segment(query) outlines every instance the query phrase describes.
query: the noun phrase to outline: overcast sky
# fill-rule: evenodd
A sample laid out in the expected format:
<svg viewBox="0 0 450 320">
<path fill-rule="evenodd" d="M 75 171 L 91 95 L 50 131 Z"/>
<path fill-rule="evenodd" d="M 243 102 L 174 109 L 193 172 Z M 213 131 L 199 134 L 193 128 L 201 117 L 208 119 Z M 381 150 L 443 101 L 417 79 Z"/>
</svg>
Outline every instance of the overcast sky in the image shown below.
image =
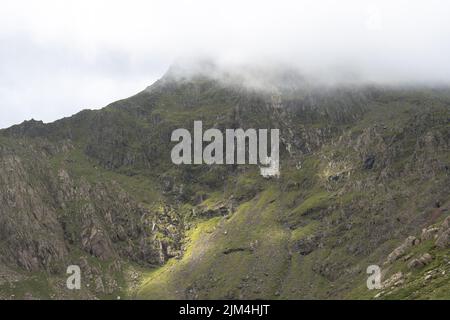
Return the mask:
<svg viewBox="0 0 450 320">
<path fill-rule="evenodd" d="M 161 76 L 174 60 L 186 57 L 211 56 L 223 65 L 270 61 L 277 61 L 297 67 L 310 73 L 344 78 L 349 74 L 355 74 L 368 81 L 399 83 L 405 82 L 450 83 L 450 2 L 445 0 L 392 1 L 325 1 L 199 0 L 125 1 L 103 0 L 0 0 L 0 127 L 6 127 L 32 118 L 49 122 L 87 108 L 100 108 L 115 100 L 129 96 L 145 88 Z"/>
</svg>

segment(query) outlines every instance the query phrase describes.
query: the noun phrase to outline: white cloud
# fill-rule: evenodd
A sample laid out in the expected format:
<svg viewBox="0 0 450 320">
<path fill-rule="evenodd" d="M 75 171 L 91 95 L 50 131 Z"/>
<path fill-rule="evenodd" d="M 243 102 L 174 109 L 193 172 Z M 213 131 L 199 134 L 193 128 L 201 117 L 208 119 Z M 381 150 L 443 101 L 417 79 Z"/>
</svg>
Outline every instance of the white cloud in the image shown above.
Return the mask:
<svg viewBox="0 0 450 320">
<path fill-rule="evenodd" d="M 260 61 L 277 61 L 297 66 L 308 72 L 328 75 L 329 71 L 344 70 L 356 73 L 368 80 L 395 82 L 450 82 L 450 21 L 450 5 L 446 0 L 416 1 L 363 1 L 359 0 L 269 1 L 162 0 L 158 1 L 138 0 L 119 1 L 109 0 L 2 0 L 0 10 L 0 128 L 32 117 L 49 121 L 71 114 L 83 108 L 99 108 L 114 100 L 134 94 L 158 78 L 174 59 L 187 56 L 211 55 L 224 65 Z"/>
</svg>

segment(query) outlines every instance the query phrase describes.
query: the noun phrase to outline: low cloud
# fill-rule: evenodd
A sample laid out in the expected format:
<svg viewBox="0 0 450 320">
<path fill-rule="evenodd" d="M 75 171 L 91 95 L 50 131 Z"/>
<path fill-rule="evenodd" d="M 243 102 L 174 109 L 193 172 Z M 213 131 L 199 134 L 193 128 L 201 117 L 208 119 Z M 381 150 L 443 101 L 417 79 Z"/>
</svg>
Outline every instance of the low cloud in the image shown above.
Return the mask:
<svg viewBox="0 0 450 320">
<path fill-rule="evenodd" d="M 164 0 L 158 1 L 52 0 L 4 1 L 0 13 L 0 121 L 0 127 L 5 127 L 26 119 L 34 118 L 49 121 L 72 114 L 84 108 L 99 108 L 116 99 L 127 97 L 143 89 L 161 76 L 174 61 L 207 57 L 223 68 L 241 68 L 246 65 L 261 66 L 285 66 L 294 68 L 307 76 L 337 83 L 348 81 L 390 84 L 450 84 L 450 24 L 449 20 L 450 4 L 445 0 L 417 1 L 325 1 L 258 1 Z"/>
</svg>

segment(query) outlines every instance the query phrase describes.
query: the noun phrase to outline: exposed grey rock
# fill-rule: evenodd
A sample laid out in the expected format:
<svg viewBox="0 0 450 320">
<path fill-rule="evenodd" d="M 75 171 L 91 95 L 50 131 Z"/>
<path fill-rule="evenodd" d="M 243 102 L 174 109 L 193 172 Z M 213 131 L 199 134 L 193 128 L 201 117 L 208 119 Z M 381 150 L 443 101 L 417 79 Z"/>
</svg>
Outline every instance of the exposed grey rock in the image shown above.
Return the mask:
<svg viewBox="0 0 450 320">
<path fill-rule="evenodd" d="M 450 246 L 450 229 L 448 229 L 444 231 L 439 233 L 435 243 L 437 247 L 442 248 L 449 248 Z"/>
<path fill-rule="evenodd" d="M 421 239 L 423 241 L 425 241 L 433 239 L 439 230 L 440 229 L 436 227 L 433 227 L 429 228 L 425 228 L 422 230 Z"/>
<path fill-rule="evenodd" d="M 437 247 L 445 249 L 450 247 L 450 216 L 448 216 L 441 225 L 437 234 L 436 242 L 435 243 Z"/>
<path fill-rule="evenodd" d="M 105 288 L 103 283 L 102 276 L 101 278 L 100 276 L 95 279 L 95 291 L 98 293 L 105 293 Z"/>
<path fill-rule="evenodd" d="M 425 265 L 418 259 L 414 259 L 410 261 L 407 266 L 408 266 L 409 269 L 417 269 L 422 267 Z"/>
<path fill-rule="evenodd" d="M 400 281 L 404 279 L 404 276 L 402 272 L 398 272 L 394 274 L 389 278 L 382 283 L 382 288 L 385 289 L 389 288 L 393 286 Z"/>
<path fill-rule="evenodd" d="M 420 258 L 419 257 L 420 262 L 424 264 L 425 265 L 429 264 L 433 259 L 433 257 L 428 253 L 423 254 Z"/>
<path fill-rule="evenodd" d="M 413 236 L 409 236 L 403 243 L 388 255 L 386 263 L 391 263 L 395 261 L 405 254 L 411 247 L 417 244 L 417 238 Z"/>
</svg>

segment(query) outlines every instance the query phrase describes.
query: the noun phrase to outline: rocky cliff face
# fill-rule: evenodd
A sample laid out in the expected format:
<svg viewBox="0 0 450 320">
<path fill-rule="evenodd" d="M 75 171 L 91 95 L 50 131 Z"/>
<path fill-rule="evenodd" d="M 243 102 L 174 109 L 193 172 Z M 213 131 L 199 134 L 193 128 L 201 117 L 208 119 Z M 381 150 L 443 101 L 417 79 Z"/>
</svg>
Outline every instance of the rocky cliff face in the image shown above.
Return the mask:
<svg viewBox="0 0 450 320">
<path fill-rule="evenodd" d="M 50 277 L 65 274 L 67 266 L 74 264 L 86 265 L 86 270 L 90 269 L 85 256 L 110 263 L 114 266 L 118 262 L 125 261 L 138 263 L 144 266 L 162 265 L 168 258 L 178 254 L 181 245 L 182 229 L 171 224 L 173 215 L 138 202 L 113 179 L 107 181 L 77 174 L 71 168 L 73 161 L 69 156 L 77 150 L 69 141 L 54 144 L 47 141 L 39 141 L 3 139 L 0 154 L 1 189 L 0 240 L 0 262 L 10 268 L 26 271 L 30 274 L 42 271 Z"/>
<path fill-rule="evenodd" d="M 263 90 L 205 76 L 181 77 L 169 74 L 146 90 L 128 99 L 116 102 L 99 111 L 86 111 L 51 124 L 32 121 L 0 131 L 0 297 L 101 298 L 131 297 L 137 294 L 142 298 L 319 298 L 375 297 L 363 287 L 367 265 L 399 260 L 415 243 L 399 246 L 408 235 L 434 232 L 433 225 L 439 230 L 431 236 L 436 245 L 433 252 L 412 255 L 405 265 L 429 260 L 427 254 L 440 257 L 436 263 L 444 263 L 448 246 L 448 231 L 439 229 L 448 214 L 450 176 L 450 97 L 448 89 L 318 88 L 296 80 L 297 86 L 281 86 Z M 227 128 L 279 128 L 281 132 L 281 178 L 268 180 L 259 176 L 258 168 L 250 166 L 175 166 L 170 161 L 170 133 L 177 128 L 192 128 L 194 120 L 203 120 L 204 127 Z M 85 277 L 81 292 L 68 292 L 65 287 L 65 269 L 72 264 L 80 265 Z M 439 297 L 448 281 L 434 281 Z M 152 271 L 140 285 L 143 270 Z M 422 269 L 411 268 L 413 276 Z M 414 297 L 428 297 L 426 292 Z"/>
</svg>

